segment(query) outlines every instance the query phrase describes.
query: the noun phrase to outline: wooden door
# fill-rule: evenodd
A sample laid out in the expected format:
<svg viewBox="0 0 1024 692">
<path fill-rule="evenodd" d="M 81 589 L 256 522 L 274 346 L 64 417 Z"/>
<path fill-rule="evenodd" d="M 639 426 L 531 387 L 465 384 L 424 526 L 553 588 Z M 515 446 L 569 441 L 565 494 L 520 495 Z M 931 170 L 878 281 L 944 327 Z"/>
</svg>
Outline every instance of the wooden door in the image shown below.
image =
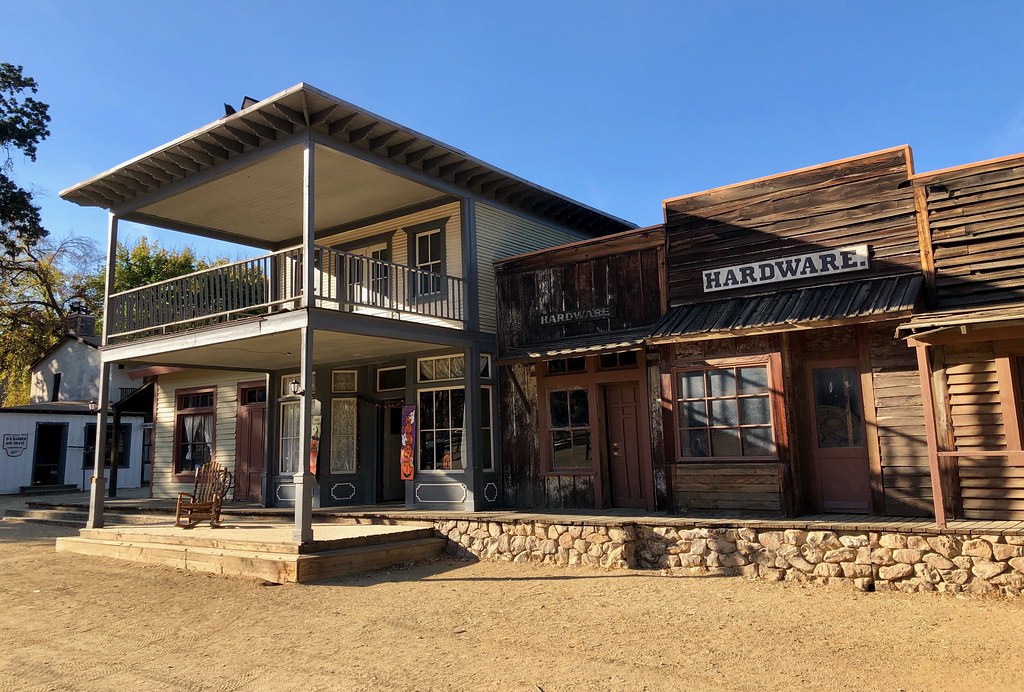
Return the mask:
<svg viewBox="0 0 1024 692">
<path fill-rule="evenodd" d="M 262 498 L 262 477 L 264 472 L 266 420 L 266 386 L 261 383 L 257 385 L 240 385 L 236 434 L 237 438 L 235 472 L 235 491 L 234 496 L 235 500 L 259 502 Z"/>
<path fill-rule="evenodd" d="M 64 455 L 66 447 L 67 423 L 36 423 L 35 446 L 33 464 L 32 485 L 59 485 L 64 483 Z M 91 462 L 86 468 L 92 468 Z M 86 440 L 86 446 L 90 441 Z"/>
<path fill-rule="evenodd" d="M 643 439 L 641 409 L 642 404 L 637 383 L 629 382 L 604 385 L 605 425 L 607 437 L 607 464 L 610 480 L 611 503 L 613 507 L 647 507 L 643 470 L 641 464 L 641 440 Z"/>
<path fill-rule="evenodd" d="M 825 512 L 869 513 L 871 504 L 870 470 L 863 400 L 858 362 L 852 359 L 816 362 L 808 365 L 807 378 L 812 429 L 811 434 L 815 473 L 820 509 Z"/>
</svg>

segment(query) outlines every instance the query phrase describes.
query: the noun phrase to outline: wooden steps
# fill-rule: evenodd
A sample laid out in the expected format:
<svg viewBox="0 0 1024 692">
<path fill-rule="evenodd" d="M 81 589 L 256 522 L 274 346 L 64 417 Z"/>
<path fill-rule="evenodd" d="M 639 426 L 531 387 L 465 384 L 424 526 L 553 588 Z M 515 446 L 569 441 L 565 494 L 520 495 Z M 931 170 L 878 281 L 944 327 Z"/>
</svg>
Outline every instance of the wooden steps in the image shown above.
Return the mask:
<svg viewBox="0 0 1024 692">
<path fill-rule="evenodd" d="M 262 540 L 251 534 L 259 532 L 242 528 L 207 529 L 204 533 L 192 533 L 179 529 L 170 531 L 165 527 L 123 527 L 81 531 L 78 537 L 57 538 L 56 551 L 74 553 L 232 576 L 254 578 L 276 583 L 317 581 L 390 567 L 397 564 L 436 558 L 444 552 L 447 539 L 435 536 L 432 527 L 375 527 L 371 530 L 362 529 L 360 535 L 332 536 L 330 531 L 324 528 L 325 539 L 303 544 L 286 541 Z M 286 524 L 281 530 L 291 530 Z"/>
<path fill-rule="evenodd" d="M 87 512 L 79 510 L 57 509 L 12 508 L 6 510 L 2 520 L 6 522 L 27 523 L 35 523 L 76 528 L 81 528 L 85 526 L 88 518 Z M 166 521 L 166 517 L 134 513 L 125 515 L 108 513 L 104 516 L 108 522 L 119 524 L 132 524 L 136 525 L 149 524 Z"/>
</svg>

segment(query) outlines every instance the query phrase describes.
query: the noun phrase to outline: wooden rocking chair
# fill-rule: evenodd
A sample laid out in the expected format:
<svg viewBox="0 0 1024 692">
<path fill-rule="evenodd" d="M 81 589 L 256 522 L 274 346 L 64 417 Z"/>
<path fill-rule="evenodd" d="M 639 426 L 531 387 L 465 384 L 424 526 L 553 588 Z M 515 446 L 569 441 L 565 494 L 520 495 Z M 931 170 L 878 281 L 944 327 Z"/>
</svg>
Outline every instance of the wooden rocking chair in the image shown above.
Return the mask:
<svg viewBox="0 0 1024 692">
<path fill-rule="evenodd" d="M 176 510 L 175 527 L 190 528 L 205 520 L 209 520 L 212 528 L 219 528 L 222 503 L 230 482 L 230 475 L 227 469 L 213 460 L 201 466 L 196 472 L 194 489 L 193 493 L 179 493 Z M 182 523 L 183 518 L 186 523 Z"/>
</svg>

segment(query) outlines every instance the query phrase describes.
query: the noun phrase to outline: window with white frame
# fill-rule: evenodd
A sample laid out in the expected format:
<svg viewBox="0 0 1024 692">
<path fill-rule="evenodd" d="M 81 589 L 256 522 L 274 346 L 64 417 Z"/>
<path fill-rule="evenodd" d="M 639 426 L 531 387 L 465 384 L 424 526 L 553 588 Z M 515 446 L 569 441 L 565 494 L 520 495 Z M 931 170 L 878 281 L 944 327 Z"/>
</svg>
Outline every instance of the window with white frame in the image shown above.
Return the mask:
<svg viewBox="0 0 1024 692">
<path fill-rule="evenodd" d="M 330 473 L 334 474 L 353 473 L 357 470 L 358 409 L 358 401 L 354 398 L 333 398 L 331 405 Z"/>
<path fill-rule="evenodd" d="M 465 376 L 465 359 L 463 354 L 450 355 L 422 358 L 418 359 L 418 382 L 430 382 L 461 379 Z M 481 354 L 480 361 L 480 376 L 485 379 L 491 379 L 491 354 Z"/>
<path fill-rule="evenodd" d="M 406 366 L 396 366 L 398 367 L 380 368 L 376 370 L 376 390 L 379 392 L 404 390 L 406 386 Z"/>
<path fill-rule="evenodd" d="M 357 390 L 357 371 L 353 370 L 332 370 L 332 393 L 355 393 Z"/>
<path fill-rule="evenodd" d="M 298 472 L 300 468 L 301 440 L 301 419 L 300 402 L 296 400 L 282 402 L 280 408 L 280 434 L 279 457 L 279 474 L 293 474 Z"/>
<path fill-rule="evenodd" d="M 463 442 L 465 437 L 465 390 L 462 386 L 424 390 L 418 392 L 419 466 L 420 470 L 463 470 L 465 466 Z M 481 427 L 482 467 L 486 470 L 493 470 L 493 443 L 491 409 L 491 387 L 481 387 Z"/>
<path fill-rule="evenodd" d="M 441 293 L 442 287 L 443 257 L 442 252 L 443 246 L 442 239 L 443 227 L 417 232 L 414 236 L 414 267 L 421 272 L 417 276 L 416 284 L 418 296 L 422 296 Z"/>
</svg>

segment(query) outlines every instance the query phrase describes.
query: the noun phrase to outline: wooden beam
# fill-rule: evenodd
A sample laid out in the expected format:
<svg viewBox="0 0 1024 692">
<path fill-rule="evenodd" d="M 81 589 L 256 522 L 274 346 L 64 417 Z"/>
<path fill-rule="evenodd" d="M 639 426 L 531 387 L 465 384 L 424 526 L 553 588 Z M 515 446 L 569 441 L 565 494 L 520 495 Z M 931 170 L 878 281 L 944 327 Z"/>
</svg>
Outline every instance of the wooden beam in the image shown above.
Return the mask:
<svg viewBox="0 0 1024 692">
<path fill-rule="evenodd" d="M 123 199 L 126 199 L 134 196 L 134 191 L 130 188 L 114 181 L 109 178 L 107 178 L 97 182 L 99 182 L 114 193 L 118 195 Z"/>
<path fill-rule="evenodd" d="M 304 114 L 300 111 L 291 108 L 282 104 L 275 102 L 271 106 L 280 113 L 292 123 L 302 126 L 306 126 L 306 120 Z"/>
<path fill-rule="evenodd" d="M 880 437 L 878 427 L 878 413 L 874 390 L 873 372 L 870 348 L 869 331 L 861 324 L 855 330 L 858 350 L 860 382 L 863 402 L 869 474 L 871 513 L 877 517 L 885 514 L 884 492 L 882 478 Z"/>
<path fill-rule="evenodd" d="M 328 124 L 328 134 L 334 136 L 344 131 L 348 126 L 359 114 L 357 113 L 352 113 Z"/>
<path fill-rule="evenodd" d="M 916 348 L 920 384 L 925 417 L 925 428 L 928 450 L 929 467 L 933 496 L 933 505 L 936 523 L 939 528 L 945 528 L 947 520 L 945 497 L 945 486 L 939 464 L 935 406 L 932 385 L 931 368 L 927 345 L 921 345 Z"/>
<path fill-rule="evenodd" d="M 412 164 L 417 162 L 424 158 L 428 153 L 434 149 L 434 145 L 428 145 L 427 147 L 416 150 L 407 154 L 405 161 L 406 164 Z"/>
<path fill-rule="evenodd" d="M 354 144 L 362 140 L 371 132 L 381 124 L 377 120 L 367 125 L 354 129 L 349 132 L 349 142 Z"/>
<path fill-rule="evenodd" d="M 214 157 L 226 160 L 230 158 L 230 153 L 224 148 L 204 141 L 199 139 L 193 141 L 208 154 L 213 157 Z"/>
<path fill-rule="evenodd" d="M 255 113 L 270 126 L 276 129 L 284 132 L 291 135 L 294 131 L 292 123 L 288 120 L 267 112 L 264 110 L 259 110 Z"/>
<path fill-rule="evenodd" d="M 183 169 L 185 169 L 191 172 L 196 172 L 202 169 L 203 167 L 200 163 L 196 162 L 193 158 L 168 151 L 163 153 L 164 155 Z"/>
<path fill-rule="evenodd" d="M 462 184 L 480 171 L 485 167 L 478 165 L 473 166 L 473 167 L 459 171 L 453 176 L 454 183 Z"/>
<path fill-rule="evenodd" d="M 134 179 L 127 176 L 122 172 L 119 172 L 107 177 L 108 181 L 114 180 L 114 176 L 117 176 L 115 183 L 131 189 L 133 192 L 131 196 L 141 193 L 145 193 L 148 189 L 147 187 L 139 183 Z"/>
<path fill-rule="evenodd" d="M 431 170 L 437 167 L 445 160 L 454 155 L 449 152 L 446 152 L 436 156 L 424 159 L 422 166 L 422 170 Z"/>
<path fill-rule="evenodd" d="M 179 177 L 183 177 L 193 170 L 191 167 L 187 168 L 178 164 L 178 163 L 168 157 L 158 158 L 155 156 L 150 159 L 154 165 L 158 166 L 171 174 Z"/>
<path fill-rule="evenodd" d="M 465 182 L 465 186 L 472 188 L 479 189 L 482 184 L 492 178 L 497 177 L 504 177 L 504 175 L 492 170 L 488 170 L 483 173 L 468 178 Z"/>
<path fill-rule="evenodd" d="M 389 147 L 388 146 L 387 155 L 390 159 L 403 153 L 413 144 L 419 140 L 413 138 Z"/>
<path fill-rule="evenodd" d="M 236 122 L 242 125 L 261 138 L 273 141 L 277 139 L 277 131 L 273 128 L 244 118 L 240 118 Z"/>
<path fill-rule="evenodd" d="M 104 208 L 108 208 L 116 204 L 121 200 L 114 199 L 113 193 L 108 193 L 110 196 L 105 195 L 94 187 L 84 188 L 79 190 L 79 194 L 83 195 L 94 202 L 98 205 Z"/>
<path fill-rule="evenodd" d="M 244 144 L 238 140 L 215 133 L 212 132 L 208 134 L 220 145 L 225 149 L 239 154 L 244 153 L 245 149 Z"/>
<path fill-rule="evenodd" d="M 159 181 L 138 168 L 133 168 L 129 167 L 122 170 L 124 174 L 136 180 L 148 188 L 155 188 L 160 187 L 161 183 Z"/>
<path fill-rule="evenodd" d="M 217 162 L 217 159 L 207 153 L 182 145 L 179 146 L 179 150 L 192 159 L 203 166 L 211 166 Z"/>
<path fill-rule="evenodd" d="M 138 162 L 136 165 L 148 174 L 157 180 L 163 182 L 172 182 L 177 178 L 165 170 L 157 166 L 142 162 Z"/>
<path fill-rule="evenodd" d="M 919 248 L 923 272 L 930 299 L 935 300 L 935 266 L 932 235 L 929 222 L 925 186 L 915 184 L 913 188 L 918 236 Z"/>
<path fill-rule="evenodd" d="M 375 150 L 383 146 L 395 136 L 400 131 L 396 129 L 378 136 L 370 139 L 368 143 L 369 150 Z"/>
<path fill-rule="evenodd" d="M 458 171 L 461 167 L 472 164 L 466 158 L 458 161 L 440 166 L 436 174 L 441 177 L 447 177 Z"/>
<path fill-rule="evenodd" d="M 309 126 L 315 126 L 325 122 L 332 113 L 338 108 L 337 104 L 333 104 L 319 111 L 310 114 L 309 119 Z"/>
<path fill-rule="evenodd" d="M 225 129 L 229 131 L 236 139 L 249 146 L 254 147 L 258 147 L 260 144 L 260 137 L 254 134 L 231 126 L 225 126 Z"/>
</svg>

